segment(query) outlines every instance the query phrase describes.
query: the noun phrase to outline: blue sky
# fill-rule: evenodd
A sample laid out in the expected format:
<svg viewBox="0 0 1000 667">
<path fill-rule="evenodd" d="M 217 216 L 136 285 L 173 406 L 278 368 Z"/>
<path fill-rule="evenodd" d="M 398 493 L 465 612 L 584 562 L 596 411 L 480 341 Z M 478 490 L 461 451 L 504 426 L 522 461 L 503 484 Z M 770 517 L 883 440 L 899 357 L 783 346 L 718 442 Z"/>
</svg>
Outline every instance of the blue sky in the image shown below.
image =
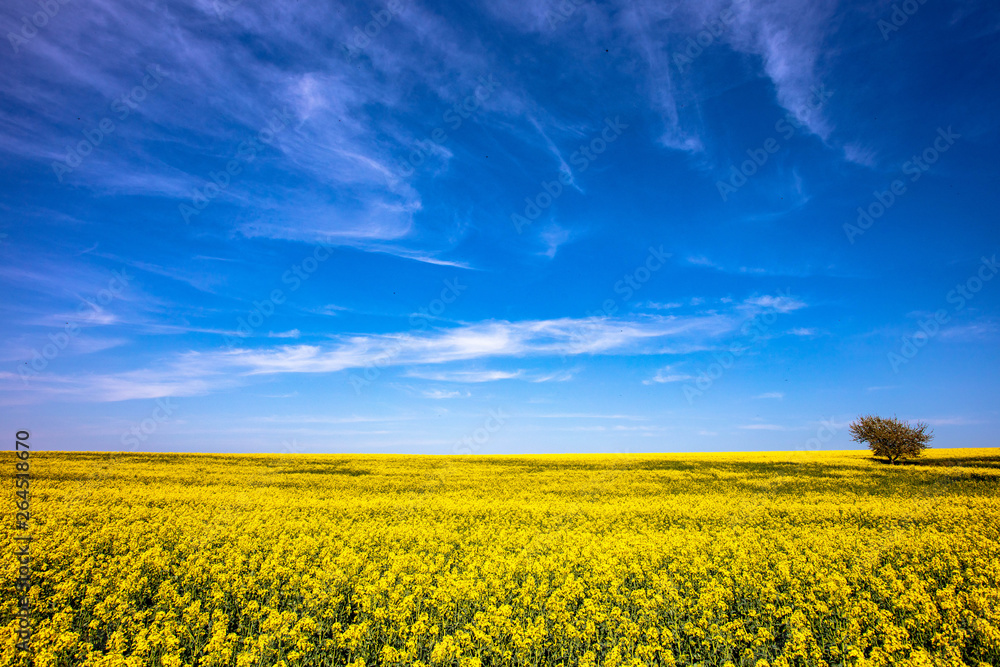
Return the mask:
<svg viewBox="0 0 1000 667">
<path fill-rule="evenodd" d="M 10 432 L 26 428 L 39 448 L 156 451 L 479 453 L 795 450 L 852 448 L 846 424 L 862 412 L 930 422 L 939 446 L 995 446 L 998 426 L 998 268 L 1000 7 L 984 2 L 631 2 L 348 3 L 139 2 L 15 0 L 2 8 L 0 141 L 3 319 L 2 416 Z"/>
</svg>

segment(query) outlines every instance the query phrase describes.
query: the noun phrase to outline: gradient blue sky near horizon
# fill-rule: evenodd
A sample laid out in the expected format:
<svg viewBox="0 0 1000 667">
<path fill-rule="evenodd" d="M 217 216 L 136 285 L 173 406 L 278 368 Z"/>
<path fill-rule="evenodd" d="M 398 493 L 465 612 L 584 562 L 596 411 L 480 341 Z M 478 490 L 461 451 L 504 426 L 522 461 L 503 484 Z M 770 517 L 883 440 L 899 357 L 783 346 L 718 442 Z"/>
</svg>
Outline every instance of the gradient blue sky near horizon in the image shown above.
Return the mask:
<svg viewBox="0 0 1000 667">
<path fill-rule="evenodd" d="M 26 428 L 39 449 L 237 452 L 541 453 L 849 449 L 848 421 L 869 412 L 929 422 L 940 447 L 997 446 L 1000 292 L 998 270 L 1000 6 L 985 2 L 815 2 L 769 1 L 396 3 L 49 0 L 15 0 L 0 9 L 0 162 L 4 214 L 0 229 L 3 353 L 0 410 L 9 433 Z"/>
</svg>

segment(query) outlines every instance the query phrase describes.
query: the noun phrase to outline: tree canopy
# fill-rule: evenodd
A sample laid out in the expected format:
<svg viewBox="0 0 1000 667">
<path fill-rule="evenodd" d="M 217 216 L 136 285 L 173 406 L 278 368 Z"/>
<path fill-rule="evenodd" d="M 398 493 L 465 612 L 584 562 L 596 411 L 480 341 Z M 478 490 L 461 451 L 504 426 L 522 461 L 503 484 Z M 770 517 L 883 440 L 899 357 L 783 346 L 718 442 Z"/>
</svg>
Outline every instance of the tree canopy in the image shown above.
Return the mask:
<svg viewBox="0 0 1000 667">
<path fill-rule="evenodd" d="M 920 457 L 933 435 L 928 429 L 928 424 L 920 422 L 913 426 L 896 418 L 884 418 L 872 415 L 866 415 L 860 417 L 848 427 L 855 442 L 866 442 L 876 457 L 885 457 L 891 465 L 900 459 Z"/>
</svg>

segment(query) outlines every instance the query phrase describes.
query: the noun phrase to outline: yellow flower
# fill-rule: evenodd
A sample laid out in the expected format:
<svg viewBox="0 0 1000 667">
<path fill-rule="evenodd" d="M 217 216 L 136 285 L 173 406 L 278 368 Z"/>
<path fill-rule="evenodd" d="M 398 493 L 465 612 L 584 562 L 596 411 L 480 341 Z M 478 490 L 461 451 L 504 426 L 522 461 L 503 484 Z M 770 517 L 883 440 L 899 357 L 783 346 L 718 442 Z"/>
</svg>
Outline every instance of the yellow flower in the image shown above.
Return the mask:
<svg viewBox="0 0 1000 667">
<path fill-rule="evenodd" d="M 108 467 L 95 487 L 81 492 L 74 481 L 89 476 L 96 455 L 45 454 L 61 474 L 46 478 L 33 549 L 41 569 L 32 596 L 36 627 L 31 656 L 37 666 L 142 667 L 157 665 L 300 667 L 317 663 L 479 667 L 512 664 L 608 667 L 685 664 L 726 665 L 1000 665 L 1000 508 L 990 481 L 998 452 L 948 450 L 949 458 L 985 461 L 984 467 L 911 466 L 899 471 L 871 463 L 864 453 L 489 457 L 321 456 L 198 456 L 131 455 Z M 4 649 L 0 667 L 25 667 L 28 656 Z M 0 628 L 5 648 L 15 643 L 16 620 Z"/>
</svg>

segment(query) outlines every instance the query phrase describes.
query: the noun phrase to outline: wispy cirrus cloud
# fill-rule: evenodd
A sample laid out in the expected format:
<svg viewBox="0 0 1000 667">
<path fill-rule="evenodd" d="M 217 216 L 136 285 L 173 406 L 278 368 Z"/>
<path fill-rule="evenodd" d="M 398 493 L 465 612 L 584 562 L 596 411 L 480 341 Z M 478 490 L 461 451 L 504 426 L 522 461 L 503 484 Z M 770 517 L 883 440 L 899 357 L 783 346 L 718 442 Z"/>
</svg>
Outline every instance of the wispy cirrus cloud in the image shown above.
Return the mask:
<svg viewBox="0 0 1000 667">
<path fill-rule="evenodd" d="M 695 256 L 690 256 L 686 258 L 687 263 L 696 266 L 702 266 L 722 270 L 723 267 L 703 255 L 697 255 Z"/>
<path fill-rule="evenodd" d="M 200 187 L 262 129 L 275 108 L 289 115 L 289 124 L 244 162 L 242 172 L 229 180 L 197 220 L 203 228 L 217 222 L 250 238 L 314 242 L 318 240 L 445 265 L 464 266 L 460 261 L 442 257 L 455 243 L 432 228 L 418 228 L 416 219 L 424 205 L 413 174 L 400 173 L 399 160 L 417 146 L 441 120 L 442 112 L 471 94 L 493 68 L 491 52 L 434 12 L 412 3 L 364 50 L 365 68 L 337 56 L 296 60 L 291 54 L 327 54 L 332 45 L 352 43 L 355 23 L 371 19 L 367 12 L 335 10 L 321 3 L 305 2 L 286 12 L 244 3 L 219 21 L 210 2 L 182 2 L 166 14 L 150 7 L 99 1 L 61 28 L 56 39 L 52 31 L 41 31 L 31 46 L 35 59 L 29 78 L 18 68 L 3 68 L 0 83 L 23 109 L 17 116 L 0 110 L 7 131 L 0 139 L 0 151 L 45 164 L 64 157 L 67 143 L 79 141 L 80 124 L 95 126 L 103 116 L 113 116 L 107 105 L 141 81 L 147 64 L 155 63 L 164 73 L 164 81 L 125 118 L 97 149 L 66 177 L 76 186 L 99 191 L 157 196 L 188 204 L 193 190 Z M 505 118 L 523 93 L 511 84 L 483 103 L 479 115 Z M 414 88 L 427 95 L 429 111 L 417 111 L 411 105 Z M 168 139 L 176 149 L 169 158 L 155 149 Z M 269 56 L 252 46 L 257 42 L 270 44 Z M 72 107 L 73 118 L 55 111 Z M 114 43 L 115 49 L 90 47 Z M 322 33 L 304 27 L 322 25 Z"/>
<path fill-rule="evenodd" d="M 733 319 L 718 315 L 686 317 L 652 317 L 600 320 L 563 318 L 559 319 L 514 322 L 498 321 L 473 324 L 422 335 L 407 333 L 351 337 L 329 346 L 303 345 L 260 350 L 245 349 L 206 356 L 204 360 L 210 365 L 234 368 L 247 375 L 292 372 L 309 373 L 332 372 L 359 367 L 387 354 L 397 365 L 422 365 L 507 357 L 641 353 L 658 340 L 666 338 L 688 338 L 692 336 L 718 336 L 734 327 Z"/>
<path fill-rule="evenodd" d="M 755 423 L 753 424 L 739 425 L 739 429 L 750 430 L 784 431 L 795 430 L 791 428 L 783 425 L 763 423 Z"/>
<path fill-rule="evenodd" d="M 586 413 L 578 412 L 573 413 L 549 413 L 522 415 L 526 417 L 549 419 L 594 419 L 617 420 L 640 421 L 648 420 L 648 417 L 638 415 L 618 414 Z"/>
<path fill-rule="evenodd" d="M 692 38 L 710 24 L 723 26 L 716 33 L 713 48 L 727 47 L 735 52 L 759 58 L 763 72 L 773 84 L 777 103 L 783 107 L 803 126 L 824 140 L 829 139 L 833 126 L 826 115 L 816 110 L 815 91 L 821 85 L 823 72 L 822 45 L 831 25 L 830 20 L 837 5 L 836 0 L 824 0 L 806 5 L 788 0 L 770 0 L 766 2 L 719 0 L 691 5 L 678 2 L 661 3 L 644 0 L 636 3 L 619 3 L 614 7 L 616 27 L 628 40 L 632 53 L 643 61 L 647 104 L 660 115 L 663 125 L 660 143 L 668 148 L 696 154 L 705 150 L 705 128 L 698 110 L 699 93 L 671 60 L 682 52 L 687 37 Z"/>
<path fill-rule="evenodd" d="M 573 379 L 579 371 L 579 368 L 574 368 L 570 369 L 561 369 L 555 372 L 539 373 L 527 378 L 530 382 L 536 383 L 555 382 L 567 382 Z"/>
<path fill-rule="evenodd" d="M 737 20 L 733 30 L 727 35 L 733 47 L 744 52 L 758 55 L 762 58 L 764 70 L 774 84 L 777 101 L 813 133 L 826 140 L 834 128 L 824 115 L 813 111 L 815 89 L 821 82 L 821 58 L 824 37 L 831 28 L 830 20 L 837 6 L 837 0 L 821 0 L 804 5 L 793 0 L 771 0 L 767 2 L 737 2 L 732 4 Z"/>
<path fill-rule="evenodd" d="M 805 302 L 795 297 L 782 295 L 763 295 L 745 299 L 744 304 L 750 306 L 765 309 L 769 309 L 777 311 L 781 313 L 786 313 L 803 308 L 807 306 Z"/>
<path fill-rule="evenodd" d="M 691 375 L 686 373 L 676 372 L 673 366 L 667 366 L 657 370 L 653 377 L 643 381 L 645 385 L 653 384 L 679 382 L 694 379 Z"/>
<path fill-rule="evenodd" d="M 639 305 L 650 309 L 661 310 L 667 310 L 681 307 L 685 304 L 678 302 L 661 302 L 649 301 Z"/>
<path fill-rule="evenodd" d="M 479 383 L 521 378 L 525 371 L 473 370 L 432 371 L 423 369 L 412 369 L 403 374 L 407 377 L 443 382 L 468 383 Z"/>
<path fill-rule="evenodd" d="M 570 229 L 553 224 L 543 230 L 540 234 L 541 239 L 546 247 L 541 254 L 551 259 L 555 257 L 559 248 L 571 239 L 572 233 Z"/>
<path fill-rule="evenodd" d="M 942 339 L 959 341 L 963 341 L 992 338 L 1000 331 L 1000 325 L 995 321 L 988 319 L 982 319 L 966 324 L 954 325 L 943 328 L 939 335 Z"/>
<path fill-rule="evenodd" d="M 453 399 L 453 398 L 468 397 L 469 393 L 456 390 L 432 389 L 421 391 L 420 395 L 425 398 L 436 400 Z"/>
<path fill-rule="evenodd" d="M 268 335 L 269 338 L 289 338 L 296 339 L 301 336 L 301 332 L 297 329 L 287 330 L 289 331 L 279 332 L 269 332 Z"/>
<path fill-rule="evenodd" d="M 19 404 L 27 401 L 64 400 L 105 402 L 205 395 L 229 387 L 234 387 L 240 384 L 237 378 L 205 371 L 196 376 L 180 376 L 177 366 L 159 369 L 143 369 L 113 374 L 89 373 L 69 376 L 46 373 L 31 379 L 28 384 L 23 384 L 15 373 L 0 372 L 0 389 L 4 394 L 4 402 L 8 404 Z"/>
<path fill-rule="evenodd" d="M 628 318 L 569 318 L 517 321 L 489 321 L 424 332 L 340 336 L 326 344 L 190 351 L 161 366 L 105 375 L 94 374 L 76 377 L 50 377 L 33 385 L 33 392 L 68 397 L 72 395 L 106 401 L 202 394 L 243 383 L 253 376 L 330 373 L 363 368 L 391 358 L 393 366 L 408 368 L 407 375 L 432 380 L 474 383 L 519 378 L 535 383 L 570 381 L 579 368 L 537 372 L 469 369 L 427 370 L 427 366 L 534 357 L 566 357 L 590 355 L 639 355 L 662 354 L 671 346 L 701 346 L 736 330 L 742 320 L 736 312 L 725 314 L 713 313 L 684 316 L 639 315 Z M 748 302 L 739 305 L 740 311 L 756 307 Z M 668 375 L 660 375 L 660 381 L 667 381 Z M 766 305 L 773 302 L 757 300 Z"/>
</svg>

